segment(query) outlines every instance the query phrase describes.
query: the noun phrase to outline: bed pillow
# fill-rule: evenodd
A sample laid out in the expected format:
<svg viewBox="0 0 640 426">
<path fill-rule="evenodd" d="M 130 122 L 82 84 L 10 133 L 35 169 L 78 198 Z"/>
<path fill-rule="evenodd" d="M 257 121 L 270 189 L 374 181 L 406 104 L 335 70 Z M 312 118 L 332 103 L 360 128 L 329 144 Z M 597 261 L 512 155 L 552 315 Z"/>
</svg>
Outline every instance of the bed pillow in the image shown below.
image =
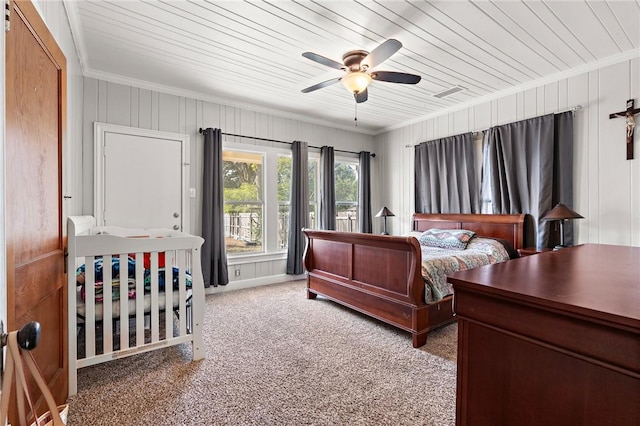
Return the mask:
<svg viewBox="0 0 640 426">
<path fill-rule="evenodd" d="M 465 250 L 471 238 L 475 236 L 475 232 L 461 229 L 454 229 L 450 230 L 444 229 L 437 229 L 433 228 L 426 231 L 420 236 L 419 241 L 421 245 L 425 246 L 450 249 L 454 249 Z"/>
<path fill-rule="evenodd" d="M 410 231 L 403 236 L 412 237 L 413 237 L 417 239 L 421 238 L 420 237 L 423 233 L 423 231 Z"/>
<path fill-rule="evenodd" d="M 509 259 L 514 259 L 520 257 L 520 256 L 519 252 L 515 249 L 511 242 L 507 240 L 495 237 L 486 237 L 482 237 L 486 239 L 491 239 L 496 241 L 500 243 L 505 249 L 509 255 Z"/>
</svg>

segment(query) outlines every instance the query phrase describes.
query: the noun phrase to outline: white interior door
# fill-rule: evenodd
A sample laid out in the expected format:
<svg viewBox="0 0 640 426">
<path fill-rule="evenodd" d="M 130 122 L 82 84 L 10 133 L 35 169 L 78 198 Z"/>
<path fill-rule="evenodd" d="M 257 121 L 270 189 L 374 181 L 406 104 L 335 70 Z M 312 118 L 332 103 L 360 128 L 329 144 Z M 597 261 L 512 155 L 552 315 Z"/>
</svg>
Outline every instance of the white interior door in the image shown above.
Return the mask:
<svg viewBox="0 0 640 426">
<path fill-rule="evenodd" d="M 184 135 L 96 123 L 96 207 L 95 212 L 97 223 L 104 225 L 145 228 L 167 228 L 189 232 L 188 219 L 188 169 L 189 135 Z"/>
</svg>

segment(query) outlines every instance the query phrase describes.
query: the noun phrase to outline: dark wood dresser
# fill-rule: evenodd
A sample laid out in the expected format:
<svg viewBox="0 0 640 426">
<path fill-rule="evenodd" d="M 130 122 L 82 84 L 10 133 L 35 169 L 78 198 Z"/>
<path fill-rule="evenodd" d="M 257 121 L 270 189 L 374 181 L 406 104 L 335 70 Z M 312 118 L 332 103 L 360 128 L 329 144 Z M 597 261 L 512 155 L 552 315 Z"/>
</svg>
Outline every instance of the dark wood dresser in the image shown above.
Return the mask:
<svg viewBox="0 0 640 426">
<path fill-rule="evenodd" d="M 454 288 L 454 310 L 459 320 L 456 424 L 461 425 L 636 425 L 640 425 L 640 248 L 605 245 L 586 244 L 553 252 L 546 252 L 498 264 L 456 273 L 448 278 Z"/>
</svg>

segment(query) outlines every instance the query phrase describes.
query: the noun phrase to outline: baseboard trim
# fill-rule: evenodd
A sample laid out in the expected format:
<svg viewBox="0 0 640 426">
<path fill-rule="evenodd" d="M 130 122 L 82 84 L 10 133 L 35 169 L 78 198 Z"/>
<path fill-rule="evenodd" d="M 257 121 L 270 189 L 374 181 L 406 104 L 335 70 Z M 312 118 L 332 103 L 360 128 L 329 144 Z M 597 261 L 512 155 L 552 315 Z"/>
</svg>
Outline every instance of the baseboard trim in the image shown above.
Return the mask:
<svg viewBox="0 0 640 426">
<path fill-rule="evenodd" d="M 300 275 L 294 275 L 281 274 L 277 275 L 268 276 L 245 280 L 231 281 L 227 285 L 214 287 L 205 288 L 205 294 L 214 294 L 237 290 L 250 288 L 296 280 L 306 279 L 306 274 Z"/>
</svg>

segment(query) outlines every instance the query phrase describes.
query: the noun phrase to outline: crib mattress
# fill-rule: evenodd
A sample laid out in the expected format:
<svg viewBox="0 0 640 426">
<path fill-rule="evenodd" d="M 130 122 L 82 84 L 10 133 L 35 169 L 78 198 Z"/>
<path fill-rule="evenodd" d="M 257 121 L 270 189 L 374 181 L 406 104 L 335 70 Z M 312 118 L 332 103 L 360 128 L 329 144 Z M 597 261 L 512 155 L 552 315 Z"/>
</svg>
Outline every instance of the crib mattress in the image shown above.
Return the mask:
<svg viewBox="0 0 640 426">
<path fill-rule="evenodd" d="M 77 324 L 83 324 L 86 316 L 86 307 L 85 302 L 81 296 L 81 288 L 77 286 L 76 293 L 76 300 Z M 128 312 L 128 317 L 134 317 L 136 314 L 136 303 L 138 298 L 129 298 L 127 302 Z M 119 299 L 112 302 L 112 318 L 116 319 L 121 317 L 121 304 Z M 103 318 L 103 311 L 104 309 L 103 302 L 95 303 L 95 320 L 100 322 Z M 145 294 L 143 299 L 144 301 L 144 310 L 145 314 L 151 312 L 151 294 Z M 179 308 L 180 298 L 178 291 L 172 291 L 172 309 Z M 158 299 L 159 310 L 164 311 L 166 304 L 166 297 L 164 292 L 159 294 Z M 187 305 L 190 305 L 191 295 L 191 289 L 186 291 L 187 299 Z"/>
</svg>

